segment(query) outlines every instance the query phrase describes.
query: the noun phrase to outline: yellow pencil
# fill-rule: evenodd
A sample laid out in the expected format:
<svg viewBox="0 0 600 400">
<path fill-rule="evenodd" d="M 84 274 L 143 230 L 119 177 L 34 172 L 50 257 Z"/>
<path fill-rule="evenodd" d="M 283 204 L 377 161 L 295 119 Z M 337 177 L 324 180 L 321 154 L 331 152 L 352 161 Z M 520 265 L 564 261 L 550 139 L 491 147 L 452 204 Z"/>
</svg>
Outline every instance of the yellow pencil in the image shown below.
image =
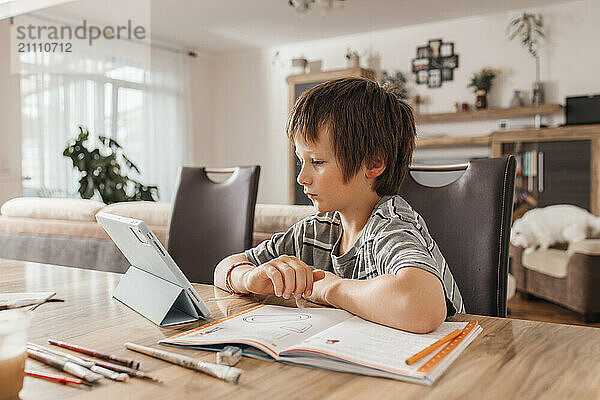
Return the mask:
<svg viewBox="0 0 600 400">
<path fill-rule="evenodd" d="M 405 360 L 406 364 L 411 365 L 432 352 L 444 344 L 452 340 L 458 336 L 463 330 L 458 329 L 453 331 L 449 334 L 422 350 L 410 357 Z"/>
</svg>

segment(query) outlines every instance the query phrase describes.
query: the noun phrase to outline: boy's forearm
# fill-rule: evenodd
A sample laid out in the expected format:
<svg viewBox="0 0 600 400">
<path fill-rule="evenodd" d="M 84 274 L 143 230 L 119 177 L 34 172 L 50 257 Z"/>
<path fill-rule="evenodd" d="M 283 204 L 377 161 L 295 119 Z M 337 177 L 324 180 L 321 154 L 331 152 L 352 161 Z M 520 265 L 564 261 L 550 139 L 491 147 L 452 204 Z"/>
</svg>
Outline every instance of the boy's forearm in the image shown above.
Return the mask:
<svg viewBox="0 0 600 400">
<path fill-rule="evenodd" d="M 217 264 L 214 273 L 214 285 L 222 289 L 226 290 L 226 286 L 225 283 L 227 271 L 234 263 L 236 263 L 248 260 L 244 253 L 240 253 L 227 257 Z M 243 277 L 244 273 L 253 267 L 243 265 L 238 267 L 237 267 L 232 271 L 230 280 L 236 292 L 242 293 L 247 291 L 243 283 Z"/>
<path fill-rule="evenodd" d="M 393 275 L 383 275 L 376 278 L 367 280 L 341 279 L 335 283 L 327 293 L 326 300 L 332 305 L 350 312 L 364 319 L 394 328 L 417 333 L 424 333 L 429 332 L 437 328 L 444 318 L 440 318 L 440 312 L 425 299 L 413 290 L 402 283 Z"/>
</svg>

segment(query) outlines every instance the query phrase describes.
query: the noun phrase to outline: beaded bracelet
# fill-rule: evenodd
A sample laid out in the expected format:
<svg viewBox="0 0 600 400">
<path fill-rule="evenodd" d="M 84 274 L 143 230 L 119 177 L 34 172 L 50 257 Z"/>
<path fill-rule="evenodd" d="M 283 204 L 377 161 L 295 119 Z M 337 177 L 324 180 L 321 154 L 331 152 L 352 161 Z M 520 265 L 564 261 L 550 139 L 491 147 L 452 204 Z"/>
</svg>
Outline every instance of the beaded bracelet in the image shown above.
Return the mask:
<svg viewBox="0 0 600 400">
<path fill-rule="evenodd" d="M 255 267 L 255 264 L 252 263 L 248 261 L 244 261 L 236 263 L 235 263 L 230 266 L 227 271 L 225 282 L 226 289 L 229 293 L 239 295 L 247 294 L 245 293 L 237 292 L 235 291 L 231 282 L 231 274 L 234 268 L 235 268 L 242 265 L 249 265 Z"/>
</svg>

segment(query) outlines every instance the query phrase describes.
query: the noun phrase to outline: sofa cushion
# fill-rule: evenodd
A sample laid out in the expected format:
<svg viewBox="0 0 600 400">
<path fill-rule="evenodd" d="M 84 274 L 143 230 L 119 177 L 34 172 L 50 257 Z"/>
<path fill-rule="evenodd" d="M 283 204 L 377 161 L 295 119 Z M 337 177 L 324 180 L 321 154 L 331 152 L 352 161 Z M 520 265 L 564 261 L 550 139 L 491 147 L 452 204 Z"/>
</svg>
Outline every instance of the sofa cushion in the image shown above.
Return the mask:
<svg viewBox="0 0 600 400">
<path fill-rule="evenodd" d="M 257 204 L 255 209 L 254 228 L 254 232 L 275 233 L 284 231 L 297 222 L 310 215 L 317 213 L 317 211 L 313 206 L 297 205 L 260 204 Z"/>
<path fill-rule="evenodd" d="M 86 221 L 95 222 L 95 214 L 106 205 L 96 201 L 83 199 L 61 198 L 18 197 L 20 198 L 14 198 L 4 203 L 0 209 L 0 214 L 13 217 L 53 219 L 58 220 Z"/>
<path fill-rule="evenodd" d="M 508 276 L 507 287 L 507 301 L 513 298 L 516 293 L 516 281 L 515 277 L 511 274 L 509 272 Z"/>
<path fill-rule="evenodd" d="M 569 254 L 565 251 L 554 249 L 550 249 L 543 251 L 534 251 L 530 253 L 523 252 L 522 261 L 523 267 L 556 278 L 565 278 L 567 275 L 567 266 L 569 258 Z"/>
<path fill-rule="evenodd" d="M 600 255 L 600 239 L 588 239 L 571 244 L 568 249 L 568 253 L 572 254 L 576 253 L 588 255 Z"/>
<path fill-rule="evenodd" d="M 125 217 L 143 220 L 147 225 L 162 226 L 167 226 L 171 215 L 172 207 L 172 203 L 166 203 L 146 201 L 136 201 L 134 202 L 125 202 L 115 203 L 104 207 L 100 211 Z"/>
</svg>

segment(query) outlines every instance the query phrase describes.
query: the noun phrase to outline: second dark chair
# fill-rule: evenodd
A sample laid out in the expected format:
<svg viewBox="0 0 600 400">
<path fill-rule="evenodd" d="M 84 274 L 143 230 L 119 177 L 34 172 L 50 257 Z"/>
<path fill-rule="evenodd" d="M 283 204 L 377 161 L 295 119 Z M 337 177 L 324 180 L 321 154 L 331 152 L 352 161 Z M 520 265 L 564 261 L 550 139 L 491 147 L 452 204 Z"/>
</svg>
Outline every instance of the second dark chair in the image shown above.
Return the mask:
<svg viewBox="0 0 600 400">
<path fill-rule="evenodd" d="M 467 313 L 506 317 L 506 306 L 509 238 L 510 234 L 516 162 L 513 156 L 503 158 L 483 159 L 473 160 L 465 165 L 411 167 L 412 170 L 425 171 L 447 171 L 466 170 L 457 180 L 443 187 L 431 187 L 420 185 L 409 173 L 403 183 L 399 194 L 425 219 L 429 231 L 444 255 L 462 295 Z"/>
<path fill-rule="evenodd" d="M 241 252 L 251 247 L 254 217 L 260 171 L 260 166 L 251 166 L 222 169 L 214 169 L 182 167 L 170 222 L 167 247 L 170 254 L 189 280 L 192 282 L 213 284 L 213 269 L 220 260 L 229 255 Z M 208 178 L 207 173 L 226 173 L 232 175 L 224 181 L 217 183 Z"/>
</svg>

